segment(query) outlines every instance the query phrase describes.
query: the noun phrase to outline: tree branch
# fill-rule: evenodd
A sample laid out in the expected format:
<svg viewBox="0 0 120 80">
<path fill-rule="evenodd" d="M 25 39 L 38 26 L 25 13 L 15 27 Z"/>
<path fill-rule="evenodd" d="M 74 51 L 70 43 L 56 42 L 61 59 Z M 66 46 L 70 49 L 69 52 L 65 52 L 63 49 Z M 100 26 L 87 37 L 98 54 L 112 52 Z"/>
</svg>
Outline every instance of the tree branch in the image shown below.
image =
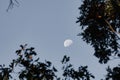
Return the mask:
<svg viewBox="0 0 120 80">
<path fill-rule="evenodd" d="M 120 33 L 115 31 L 108 21 L 104 19 L 107 24 L 113 33 L 115 33 L 119 34 L 120 36 Z M 120 37 L 118 35 L 116 36 Z"/>
</svg>

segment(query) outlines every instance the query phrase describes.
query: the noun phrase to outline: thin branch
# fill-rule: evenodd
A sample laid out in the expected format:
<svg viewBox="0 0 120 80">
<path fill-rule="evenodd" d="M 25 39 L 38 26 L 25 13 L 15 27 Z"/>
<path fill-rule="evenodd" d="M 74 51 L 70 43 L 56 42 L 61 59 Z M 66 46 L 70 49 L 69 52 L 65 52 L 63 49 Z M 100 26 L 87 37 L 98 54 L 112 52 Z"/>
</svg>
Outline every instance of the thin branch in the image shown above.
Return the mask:
<svg viewBox="0 0 120 80">
<path fill-rule="evenodd" d="M 120 35 L 120 33 L 116 32 L 107 20 L 104 21 L 108 24 L 108 25 L 112 32 L 117 33 Z"/>
<path fill-rule="evenodd" d="M 9 9 L 11 9 L 15 6 L 19 6 L 19 2 L 16 0 L 10 0 L 9 5 L 6 11 L 7 11 L 8 13 Z"/>
</svg>

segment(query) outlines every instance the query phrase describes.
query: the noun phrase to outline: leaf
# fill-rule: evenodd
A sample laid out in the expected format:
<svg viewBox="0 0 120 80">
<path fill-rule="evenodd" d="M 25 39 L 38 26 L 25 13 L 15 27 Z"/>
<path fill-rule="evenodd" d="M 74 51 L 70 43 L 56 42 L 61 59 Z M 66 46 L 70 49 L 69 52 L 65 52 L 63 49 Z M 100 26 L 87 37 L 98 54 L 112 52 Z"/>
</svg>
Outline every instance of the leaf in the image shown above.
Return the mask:
<svg viewBox="0 0 120 80">
<path fill-rule="evenodd" d="M 118 57 L 120 57 L 120 54 L 118 54 Z"/>
<path fill-rule="evenodd" d="M 23 50 L 16 50 L 17 55 L 20 55 L 22 51 Z"/>
<path fill-rule="evenodd" d="M 11 67 L 13 70 L 14 66 L 14 62 L 13 62 L 8 66 Z"/>
<path fill-rule="evenodd" d="M 34 49 L 34 47 L 32 47 L 31 46 L 30 51 L 33 51 Z"/>
<path fill-rule="evenodd" d="M 39 61 L 39 58 L 38 58 L 34 61 L 37 62 Z"/>
<path fill-rule="evenodd" d="M 57 72 L 57 70 L 53 65 L 53 71 Z"/>
<path fill-rule="evenodd" d="M 91 75 L 92 78 L 95 78 L 95 76 Z"/>
<path fill-rule="evenodd" d="M 37 55 L 38 54 L 34 51 L 33 51 L 29 54 L 33 55 Z"/>
<path fill-rule="evenodd" d="M 22 45 L 20 45 L 21 49 L 24 50 L 24 46 Z"/>
<path fill-rule="evenodd" d="M 44 61 L 49 65 L 47 66 L 51 66 L 51 62 L 49 61 Z"/>
<path fill-rule="evenodd" d="M 69 63 L 68 68 L 72 67 L 72 64 L 70 64 Z"/>
<path fill-rule="evenodd" d="M 67 57 L 65 54 L 64 56 L 61 62 L 62 62 L 62 65 L 64 63 Z"/>
</svg>

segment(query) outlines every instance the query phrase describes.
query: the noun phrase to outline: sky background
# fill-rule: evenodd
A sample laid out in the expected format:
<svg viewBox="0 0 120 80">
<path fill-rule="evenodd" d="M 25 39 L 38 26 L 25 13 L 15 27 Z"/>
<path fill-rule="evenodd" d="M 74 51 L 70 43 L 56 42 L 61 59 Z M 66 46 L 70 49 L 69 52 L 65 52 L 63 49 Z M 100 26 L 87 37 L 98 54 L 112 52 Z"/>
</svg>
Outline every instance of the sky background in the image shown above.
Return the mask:
<svg viewBox="0 0 120 80">
<path fill-rule="evenodd" d="M 8 65 L 10 61 L 16 57 L 15 51 L 20 48 L 19 47 L 20 44 L 28 44 L 28 47 L 35 47 L 35 50 L 40 58 L 41 61 L 48 60 L 52 62 L 58 69 L 61 69 L 61 64 L 60 62 L 65 54 L 71 57 L 71 62 L 74 66 L 75 68 L 81 65 L 83 66 L 88 65 L 88 70 L 96 76 L 95 80 L 99 80 L 105 76 L 106 71 L 105 70 L 106 65 L 110 65 L 114 66 L 118 64 L 113 61 L 110 61 L 109 63 L 105 65 L 99 64 L 97 58 L 93 56 L 94 51 L 92 47 L 84 42 L 82 41 L 81 37 L 76 36 L 81 30 L 80 26 L 76 23 L 77 19 L 78 16 L 79 18 L 79 12 L 78 8 L 81 4 L 81 0 L 19 0 L 19 7 L 15 6 L 12 10 L 9 10 L 9 12 L 6 12 L 9 2 L 9 0 L 0 0 L 0 55 L 1 53 L 0 60 L 0 64 L 4 64 Z M 69 47 L 65 48 L 63 44 L 65 39 L 69 39 L 73 40 L 73 44 Z M 61 75 L 61 72 L 57 74 Z"/>
</svg>

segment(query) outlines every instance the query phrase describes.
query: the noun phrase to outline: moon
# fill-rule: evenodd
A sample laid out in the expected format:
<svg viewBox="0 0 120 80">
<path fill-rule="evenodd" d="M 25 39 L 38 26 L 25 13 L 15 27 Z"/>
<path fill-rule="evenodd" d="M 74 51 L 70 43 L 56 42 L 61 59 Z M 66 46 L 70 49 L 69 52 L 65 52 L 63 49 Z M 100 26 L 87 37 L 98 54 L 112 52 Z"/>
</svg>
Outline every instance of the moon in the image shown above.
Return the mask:
<svg viewBox="0 0 120 80">
<path fill-rule="evenodd" d="M 73 43 L 74 42 L 70 39 L 66 39 L 64 42 L 64 47 L 68 47 L 72 45 Z"/>
</svg>

